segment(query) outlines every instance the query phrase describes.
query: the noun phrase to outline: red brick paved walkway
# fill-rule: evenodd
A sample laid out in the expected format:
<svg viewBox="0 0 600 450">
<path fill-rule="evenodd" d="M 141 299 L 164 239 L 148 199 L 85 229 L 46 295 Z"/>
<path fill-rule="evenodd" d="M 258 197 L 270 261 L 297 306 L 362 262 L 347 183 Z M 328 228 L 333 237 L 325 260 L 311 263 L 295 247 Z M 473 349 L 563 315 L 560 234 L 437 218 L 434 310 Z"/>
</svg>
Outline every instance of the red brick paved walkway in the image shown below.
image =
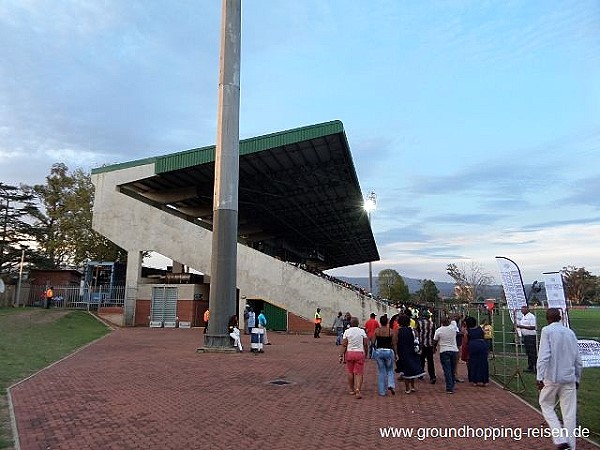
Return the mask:
<svg viewBox="0 0 600 450">
<path fill-rule="evenodd" d="M 116 330 L 105 338 L 11 389 L 21 450 L 180 449 L 288 449 L 301 450 L 315 447 L 322 450 L 356 447 L 367 449 L 411 448 L 436 449 L 553 449 L 552 440 L 543 438 L 501 439 L 494 442 L 481 439 L 451 439 L 381 438 L 380 427 L 541 427 L 542 416 L 497 386 L 478 388 L 460 384 L 455 395 L 445 395 L 442 375 L 435 386 L 423 381 L 418 383 L 418 392 L 406 396 L 399 387 L 396 397 L 378 397 L 376 390 L 376 366 L 373 360 L 367 363 L 363 399 L 358 400 L 346 393 L 345 366 L 338 364 L 339 349 L 329 335 L 317 340 L 311 337 L 270 333 L 271 346 L 265 346 L 265 354 L 199 354 L 195 352 L 203 337 L 199 330 L 134 328 Z M 590 443 L 579 441 L 578 449 L 596 449 Z M 279 386 L 268 384 L 273 380 L 286 380 L 291 384 Z M 248 336 L 244 336 L 244 344 L 248 346 Z"/>
</svg>

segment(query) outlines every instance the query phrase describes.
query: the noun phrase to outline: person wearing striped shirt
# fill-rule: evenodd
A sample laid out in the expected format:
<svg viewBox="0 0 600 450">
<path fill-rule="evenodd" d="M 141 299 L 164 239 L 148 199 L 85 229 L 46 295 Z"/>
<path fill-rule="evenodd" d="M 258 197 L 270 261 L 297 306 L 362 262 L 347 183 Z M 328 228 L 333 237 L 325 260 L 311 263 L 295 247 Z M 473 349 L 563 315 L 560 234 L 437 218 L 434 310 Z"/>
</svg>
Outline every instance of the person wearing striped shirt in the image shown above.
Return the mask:
<svg viewBox="0 0 600 450">
<path fill-rule="evenodd" d="M 420 359 L 422 368 L 425 369 L 425 362 L 427 362 L 427 370 L 431 384 L 435 384 L 436 380 L 436 377 L 434 361 L 434 343 L 433 339 L 435 331 L 435 326 L 431 320 L 430 315 L 428 311 L 424 311 L 421 316 L 417 321 L 417 328 L 419 340 L 421 347 Z"/>
</svg>

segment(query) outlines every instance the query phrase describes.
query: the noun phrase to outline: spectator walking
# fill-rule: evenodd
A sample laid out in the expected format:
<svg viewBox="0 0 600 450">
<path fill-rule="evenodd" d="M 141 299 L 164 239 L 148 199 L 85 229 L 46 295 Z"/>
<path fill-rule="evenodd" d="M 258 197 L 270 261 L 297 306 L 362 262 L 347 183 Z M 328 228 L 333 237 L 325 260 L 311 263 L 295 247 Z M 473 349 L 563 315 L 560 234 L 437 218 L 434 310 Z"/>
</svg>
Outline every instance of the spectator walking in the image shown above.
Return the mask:
<svg viewBox="0 0 600 450">
<path fill-rule="evenodd" d="M 268 340 L 266 326 L 267 328 L 267 319 L 264 313 L 264 309 L 263 311 L 262 309 L 258 317 L 258 327 L 264 330 L 263 333 L 263 344 L 266 345 L 270 345 L 270 343 Z"/>
<path fill-rule="evenodd" d="M 417 322 L 417 327 L 420 345 L 421 345 L 421 350 L 420 359 L 422 368 L 425 369 L 425 364 L 427 361 L 427 370 L 431 384 L 436 383 L 436 377 L 434 361 L 434 343 L 433 339 L 435 331 L 435 326 L 431 320 L 429 312 L 425 310 L 422 314 L 420 319 Z"/>
<path fill-rule="evenodd" d="M 374 342 L 373 338 L 375 330 L 379 327 L 379 323 L 376 319 L 375 313 L 371 313 L 369 319 L 365 322 L 364 327 L 366 333 L 369 340 L 369 347 L 368 356 L 371 360 L 373 354 Z"/>
<path fill-rule="evenodd" d="M 516 327 L 521 333 L 523 343 L 528 361 L 528 367 L 524 372 L 534 373 L 536 369 L 536 362 L 537 356 L 536 341 L 537 337 L 536 328 L 536 317 L 530 310 L 528 306 L 521 306 L 522 318 L 517 322 Z"/>
<path fill-rule="evenodd" d="M 344 323 L 343 314 L 340 310 L 337 317 L 334 320 L 332 327 L 332 329 L 336 334 L 336 345 L 341 345 L 342 343 L 342 338 L 344 330 Z"/>
<path fill-rule="evenodd" d="M 345 362 L 347 366 L 347 370 L 348 374 L 347 378 L 349 394 L 354 395 L 356 399 L 362 398 L 361 392 L 363 381 L 365 357 L 368 352 L 368 339 L 364 330 L 358 326 L 359 322 L 357 317 L 350 318 L 350 327 L 343 332 L 342 351 L 340 355 L 340 362 Z"/>
<path fill-rule="evenodd" d="M 389 328 L 393 329 L 394 330 L 398 330 L 399 326 L 398 323 L 398 319 L 400 315 L 401 314 L 393 314 L 389 321 Z"/>
<path fill-rule="evenodd" d="M 481 326 L 484 332 L 484 340 L 485 340 L 488 347 L 488 355 L 493 352 L 493 339 L 494 331 L 493 327 L 487 319 L 483 319 L 482 323 L 481 321 Z"/>
<path fill-rule="evenodd" d="M 548 325 L 542 328 L 540 340 L 539 355 L 537 359 L 537 386 L 540 391 L 539 402 L 543 415 L 548 425 L 553 431 L 552 435 L 554 444 L 560 449 L 567 449 L 576 450 L 576 440 L 573 435 L 576 424 L 577 392 L 579 385 L 582 369 L 582 362 L 575 333 L 570 329 L 561 324 L 561 312 L 556 308 L 548 308 L 546 315 Z M 563 420 L 562 427 L 555 411 L 556 401 L 558 397 Z M 556 432 L 563 427 L 568 430 L 568 437 Z"/>
<path fill-rule="evenodd" d="M 415 379 L 424 375 L 419 356 L 415 350 L 416 331 L 410 325 L 410 319 L 407 315 L 403 314 L 398 317 L 398 322 L 400 326 L 398 330 L 397 345 L 398 366 L 397 370 L 401 375 L 404 380 L 405 386 L 405 393 L 409 394 L 416 391 L 415 383 Z"/>
<path fill-rule="evenodd" d="M 464 323 L 462 314 L 456 313 L 451 323 L 454 326 L 456 331 L 456 344 L 459 352 L 457 356 L 456 364 L 454 366 L 454 379 L 456 383 L 461 383 L 464 381 L 458 377 L 457 373 L 459 360 L 462 355 L 465 361 L 469 359 L 466 347 L 462 352 L 463 347 L 462 343 L 464 334 Z"/>
<path fill-rule="evenodd" d="M 441 322 L 442 326 L 437 329 L 434 334 L 434 354 L 439 348 L 440 356 L 440 361 L 443 369 L 446 387 L 446 392 L 453 395 L 456 381 L 455 378 L 456 368 L 458 353 L 458 349 L 456 341 L 456 327 L 454 323 L 453 325 L 448 317 L 444 317 Z"/>
<path fill-rule="evenodd" d="M 373 335 L 373 342 L 375 343 L 374 358 L 376 361 L 378 369 L 378 392 L 380 396 L 385 396 L 388 389 L 392 395 L 395 395 L 395 383 L 394 364 L 396 360 L 397 336 L 397 332 L 388 327 L 388 320 L 387 315 L 380 316 L 380 327 L 376 328 Z"/>
<path fill-rule="evenodd" d="M 410 308 L 406 308 L 404 311 L 404 315 L 406 315 L 409 319 L 409 325 L 412 329 L 416 329 L 417 324 L 416 323 L 415 319 L 413 317 L 413 312 Z"/>
<path fill-rule="evenodd" d="M 469 382 L 477 386 L 486 386 L 489 382 L 488 347 L 484 339 L 484 332 L 482 328 L 477 325 L 477 320 L 470 316 L 465 319 L 466 327 L 466 333 L 465 338 L 469 356 L 467 362 Z"/>
<path fill-rule="evenodd" d="M 320 308 L 317 308 L 314 317 L 314 338 L 320 338 L 320 334 L 322 326 L 321 324 L 322 322 L 322 317 L 320 312 Z"/>
<path fill-rule="evenodd" d="M 352 317 L 350 313 L 351 312 L 346 312 L 344 316 L 343 322 L 344 326 L 344 331 L 349 328 L 350 328 L 350 322 Z"/>
</svg>

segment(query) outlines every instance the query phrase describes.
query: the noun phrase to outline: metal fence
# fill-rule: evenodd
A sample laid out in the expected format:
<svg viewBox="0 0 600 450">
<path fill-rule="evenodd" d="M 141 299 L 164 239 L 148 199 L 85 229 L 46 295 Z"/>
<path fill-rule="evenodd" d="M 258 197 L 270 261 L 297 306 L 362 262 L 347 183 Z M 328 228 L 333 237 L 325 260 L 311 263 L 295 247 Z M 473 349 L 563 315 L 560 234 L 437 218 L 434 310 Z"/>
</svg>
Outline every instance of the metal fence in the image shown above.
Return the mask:
<svg viewBox="0 0 600 450">
<path fill-rule="evenodd" d="M 57 308 L 74 309 L 97 310 L 101 307 L 118 306 L 124 306 L 125 294 L 125 286 L 105 286 L 83 287 L 70 285 L 68 286 L 54 286 L 53 291 L 54 295 L 52 303 L 50 307 Z M 45 296 L 46 285 L 30 285 L 28 294 L 24 300 L 24 305 L 30 306 L 47 307 Z"/>
</svg>

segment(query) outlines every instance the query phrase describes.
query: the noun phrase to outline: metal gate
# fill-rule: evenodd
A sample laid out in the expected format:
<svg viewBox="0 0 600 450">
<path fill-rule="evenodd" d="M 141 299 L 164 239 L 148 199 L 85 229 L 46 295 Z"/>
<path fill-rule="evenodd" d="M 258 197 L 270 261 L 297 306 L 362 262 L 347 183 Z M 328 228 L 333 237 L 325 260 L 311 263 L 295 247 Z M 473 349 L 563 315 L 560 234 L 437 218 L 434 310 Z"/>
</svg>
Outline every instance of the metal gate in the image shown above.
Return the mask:
<svg viewBox="0 0 600 450">
<path fill-rule="evenodd" d="M 264 307 L 265 314 L 268 321 L 267 328 L 277 331 L 287 331 L 287 311 L 284 309 L 276 306 L 269 303 L 265 302 Z"/>
<path fill-rule="evenodd" d="M 177 318 L 177 306 L 178 292 L 177 287 L 159 286 L 152 288 L 151 316 L 150 321 L 150 327 L 175 327 Z"/>
</svg>

